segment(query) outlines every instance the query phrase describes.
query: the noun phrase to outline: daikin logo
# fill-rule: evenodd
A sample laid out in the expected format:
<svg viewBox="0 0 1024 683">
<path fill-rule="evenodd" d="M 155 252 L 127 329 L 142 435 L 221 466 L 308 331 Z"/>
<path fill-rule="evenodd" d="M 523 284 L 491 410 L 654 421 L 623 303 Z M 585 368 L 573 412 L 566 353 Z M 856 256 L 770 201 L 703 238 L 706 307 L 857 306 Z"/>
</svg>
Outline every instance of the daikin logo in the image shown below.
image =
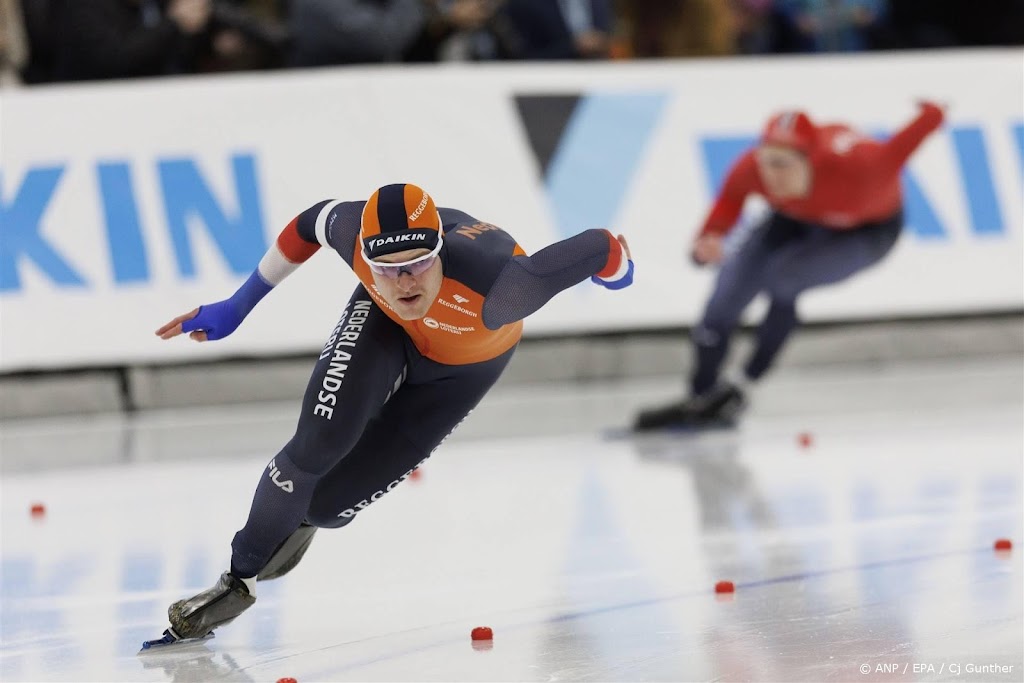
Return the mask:
<svg viewBox="0 0 1024 683">
<path fill-rule="evenodd" d="M 57 287 L 90 289 L 110 282 L 118 287 L 144 284 L 154 280 L 154 263 L 164 243 L 170 243 L 178 276 L 185 281 L 201 276 L 197 254 L 206 243 L 219 258 L 226 272 L 241 276 L 251 272 L 268 248 L 255 154 L 232 154 L 226 166 L 207 162 L 205 172 L 197 158 L 157 158 L 150 164 L 104 159 L 93 164 L 44 164 L 16 170 L 4 167 L 0 174 L 0 295 L 26 289 L 26 273 L 33 271 Z M 96 251 L 83 254 L 60 238 L 67 216 L 50 215 L 66 202 L 91 201 L 102 227 L 91 241 Z M 163 205 L 162 216 L 143 211 L 140 199 L 152 195 L 157 198 L 152 208 Z M 216 184 L 208 179 L 207 172 L 218 174 L 227 181 Z M 96 187 L 95 195 L 87 190 Z"/>
<path fill-rule="evenodd" d="M 192 157 L 160 157 L 148 162 L 103 159 L 92 163 L 45 163 L 21 169 L 0 168 L 0 295 L 22 291 L 40 277 L 58 288 L 94 289 L 112 283 L 115 287 L 144 285 L 155 280 L 155 263 L 169 242 L 177 275 L 184 282 L 205 276 L 199 264 L 212 257 L 225 272 L 239 276 L 249 275 L 269 248 L 256 155 L 249 153 L 230 154 L 225 165 Z M 67 215 L 58 211 L 70 203 L 91 217 L 94 211 L 101 218 L 88 242 L 96 247 L 85 254 L 60 237 Z M 426 240 L 426 234 L 409 234 L 376 238 L 373 247 Z M 145 211 L 142 198 L 155 197 L 153 207 L 162 206 L 162 213 Z M 422 214 L 430 199 L 425 193 L 412 216 Z M 212 174 L 221 178 L 218 183 L 207 176 Z M 81 208 L 77 202 L 91 202 Z"/>
<path fill-rule="evenodd" d="M 370 248 L 375 248 L 377 247 L 400 242 L 411 241 L 422 241 L 426 239 L 426 235 L 421 233 L 406 233 L 395 236 L 391 236 L 384 238 L 376 238 L 368 241 Z"/>
</svg>

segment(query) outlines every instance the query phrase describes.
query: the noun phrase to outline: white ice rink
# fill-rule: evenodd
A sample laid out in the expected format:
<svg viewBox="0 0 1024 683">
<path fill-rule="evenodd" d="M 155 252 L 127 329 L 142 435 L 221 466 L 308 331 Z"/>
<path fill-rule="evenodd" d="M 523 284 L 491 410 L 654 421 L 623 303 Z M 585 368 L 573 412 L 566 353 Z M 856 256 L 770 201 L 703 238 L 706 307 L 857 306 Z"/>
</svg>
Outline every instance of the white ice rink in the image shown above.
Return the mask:
<svg viewBox="0 0 1024 683">
<path fill-rule="evenodd" d="M 183 652 L 137 657 L 140 642 L 162 633 L 168 603 L 210 586 L 227 564 L 230 539 L 245 518 L 256 481 L 293 420 L 297 405 L 85 420 L 9 423 L 3 426 L 1 676 L 3 681 L 260 681 L 550 681 L 1019 681 L 1024 679 L 1022 460 L 1024 456 L 1024 371 L 1019 359 L 788 373 L 765 385 L 740 432 L 632 440 L 608 438 L 601 425 L 623 423 L 634 408 L 670 396 L 671 383 L 509 389 L 493 395 L 423 468 L 420 480 L 406 482 L 342 530 L 321 530 L 301 565 L 285 578 L 259 585 L 257 604 L 207 643 Z M 106 464 L 72 462 L 78 446 L 115 431 L 122 443 Z M 491 649 L 472 647 L 470 630 L 484 624 L 495 631 Z M 733 600 L 715 599 L 714 583 L 725 578 L 736 584 Z M 997 537 L 1014 540 L 1009 556 L 992 551 Z M 36 500 L 47 505 L 42 520 L 28 515 Z M 813 447 L 800 448 L 797 435 L 811 432 Z"/>
</svg>

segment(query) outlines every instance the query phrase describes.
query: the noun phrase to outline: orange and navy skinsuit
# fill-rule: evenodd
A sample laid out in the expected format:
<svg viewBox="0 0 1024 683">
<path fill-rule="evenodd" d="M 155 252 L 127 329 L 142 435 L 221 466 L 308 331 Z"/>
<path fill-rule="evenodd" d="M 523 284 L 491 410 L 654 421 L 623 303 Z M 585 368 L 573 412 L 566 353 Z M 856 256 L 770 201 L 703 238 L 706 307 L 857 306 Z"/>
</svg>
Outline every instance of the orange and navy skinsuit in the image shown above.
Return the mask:
<svg viewBox="0 0 1024 683">
<path fill-rule="evenodd" d="M 621 269 L 626 257 L 617 239 L 606 230 L 589 230 L 528 256 L 506 231 L 454 209 L 439 208 L 444 234 L 444 245 L 440 253 L 445 278 L 438 297 L 423 319 L 410 321 L 400 319 L 375 290 L 371 272 L 359 254 L 360 218 L 365 202 L 322 202 L 297 216 L 281 234 L 276 243 L 282 254 L 294 264 L 308 259 L 321 245 L 333 248 L 354 271 L 374 301 L 395 323 L 402 327 L 422 355 L 441 364 L 461 365 L 495 358 L 515 346 L 521 336 L 522 321 L 558 293 L 594 275 L 608 278 Z"/>
<path fill-rule="evenodd" d="M 274 246 L 292 265 L 304 262 L 323 245 L 335 249 L 361 281 L 322 351 L 311 376 L 294 436 L 270 463 L 257 489 L 247 524 L 233 540 L 232 570 L 240 577 L 255 575 L 266 563 L 277 546 L 304 521 L 319 527 L 339 527 L 404 480 L 476 406 L 505 368 L 522 334 L 522 320 L 558 293 L 595 275 L 608 279 L 623 271 L 628 260 L 619 242 L 606 230 L 588 230 L 527 256 L 511 236 L 499 228 L 454 209 L 439 208 L 445 238 L 439 255 L 445 277 L 437 298 L 421 320 L 401 320 L 374 289 L 372 274 L 359 253 L 360 216 L 365 202 L 324 201 L 299 214 L 282 232 Z M 281 275 L 263 267 L 258 276 L 273 285 Z"/>
</svg>

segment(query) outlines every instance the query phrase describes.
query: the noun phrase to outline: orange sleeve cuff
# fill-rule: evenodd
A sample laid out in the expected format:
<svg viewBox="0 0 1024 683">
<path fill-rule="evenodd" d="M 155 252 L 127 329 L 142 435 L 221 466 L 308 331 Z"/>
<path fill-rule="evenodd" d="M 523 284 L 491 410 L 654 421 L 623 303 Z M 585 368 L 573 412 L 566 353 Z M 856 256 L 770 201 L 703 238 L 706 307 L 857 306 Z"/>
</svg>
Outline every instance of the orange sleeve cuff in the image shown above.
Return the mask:
<svg viewBox="0 0 1024 683">
<path fill-rule="evenodd" d="M 609 256 L 604 268 L 597 273 L 597 277 L 606 279 L 616 274 L 619 270 L 622 264 L 623 258 L 623 250 L 621 245 L 618 240 L 610 232 L 606 230 L 606 234 L 609 240 Z"/>
</svg>

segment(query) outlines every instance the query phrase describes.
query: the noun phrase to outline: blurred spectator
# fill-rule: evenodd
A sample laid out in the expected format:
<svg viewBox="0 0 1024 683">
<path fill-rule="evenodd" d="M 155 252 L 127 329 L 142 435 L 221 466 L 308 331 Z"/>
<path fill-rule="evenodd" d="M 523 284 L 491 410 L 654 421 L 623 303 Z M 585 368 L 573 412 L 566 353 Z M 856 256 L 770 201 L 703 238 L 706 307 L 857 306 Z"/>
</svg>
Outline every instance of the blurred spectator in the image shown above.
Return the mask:
<svg viewBox="0 0 1024 683">
<path fill-rule="evenodd" d="M 423 31 L 413 47 L 405 56 L 405 61 L 481 61 L 498 59 L 508 55 L 512 51 L 515 38 L 511 31 L 510 23 L 500 10 L 505 0 L 424 0 L 428 13 Z"/>
<path fill-rule="evenodd" d="M 958 0 L 935 0 L 925 3 L 914 0 L 908 3 L 892 0 L 890 4 L 890 18 L 900 46 L 927 48 L 953 47 L 960 43 L 954 27 L 957 9 L 962 2 Z"/>
<path fill-rule="evenodd" d="M 278 0 L 213 0 L 211 21 L 209 27 L 209 39 L 198 62 L 198 70 L 204 72 L 250 70 L 281 67 L 285 65 L 289 43 L 289 33 L 283 22 L 284 16 Z"/>
<path fill-rule="evenodd" d="M 509 21 L 512 39 L 509 58 L 532 60 L 555 59 L 597 59 L 608 58 L 610 54 L 613 14 L 610 0 L 507 0 L 502 8 L 501 15 Z"/>
<path fill-rule="evenodd" d="M 20 7 L 17 0 L 0 0 L 0 86 L 7 86 L 20 84 L 20 72 L 27 62 L 28 54 L 28 43 Z"/>
<path fill-rule="evenodd" d="M 52 0 L 51 10 L 54 27 L 55 79 L 60 80 L 78 80 L 150 76 L 191 71 L 197 41 L 208 25 L 211 13 L 211 0 L 170 0 L 166 4 L 153 0 Z"/>
<path fill-rule="evenodd" d="M 788 53 L 800 51 L 801 45 L 800 36 L 787 14 L 778 8 L 773 0 L 732 0 L 736 30 L 736 50 L 743 54 Z"/>
<path fill-rule="evenodd" d="M 54 69 L 54 28 L 51 13 L 51 0 L 20 0 L 25 32 L 28 40 L 27 62 L 22 67 L 21 76 L 24 83 L 31 84 L 46 82 L 52 80 Z"/>
<path fill-rule="evenodd" d="M 811 52 L 862 51 L 874 47 L 873 35 L 882 26 L 886 11 L 886 0 L 779 0 L 781 8 L 790 14 L 792 21 L 803 38 L 805 50 Z"/>
<path fill-rule="evenodd" d="M 296 66 L 319 66 L 324 65 L 399 61 L 422 33 L 426 18 L 426 9 L 421 0 L 292 0 L 289 21 L 292 37 L 292 64 Z"/>
<path fill-rule="evenodd" d="M 934 48 L 966 46 L 1024 45 L 1024 0 L 987 0 L 983 3 L 966 0 L 931 0 L 924 2 L 917 0 L 889 0 L 890 24 L 898 46 L 913 48 Z"/>
<path fill-rule="evenodd" d="M 732 4 L 719 0 L 619 0 L 619 10 L 626 46 L 627 55 L 639 58 L 655 58 L 726 55 L 735 53 L 736 46 L 737 20 Z"/>
</svg>

